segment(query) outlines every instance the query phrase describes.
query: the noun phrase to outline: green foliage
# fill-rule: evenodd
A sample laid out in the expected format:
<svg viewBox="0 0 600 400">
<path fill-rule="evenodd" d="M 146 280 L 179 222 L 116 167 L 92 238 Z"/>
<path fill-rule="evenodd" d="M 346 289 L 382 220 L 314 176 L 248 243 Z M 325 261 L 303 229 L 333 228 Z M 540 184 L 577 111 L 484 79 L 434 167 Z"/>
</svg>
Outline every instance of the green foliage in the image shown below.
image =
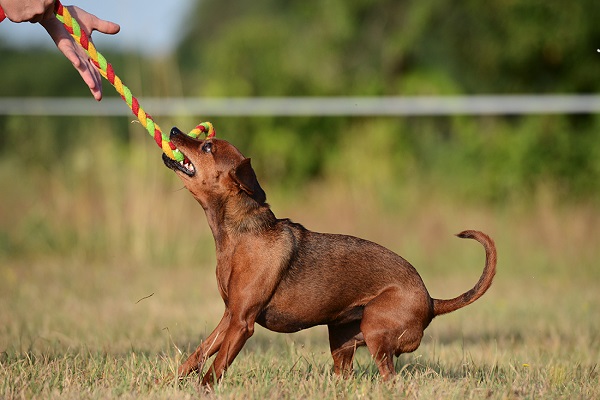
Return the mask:
<svg viewBox="0 0 600 400">
<path fill-rule="evenodd" d="M 137 96 L 244 96 L 423 95 L 510 93 L 586 93 L 600 90 L 596 67 L 600 28 L 592 11 L 596 5 L 590 0 L 560 5 L 534 0 L 478 2 L 423 1 L 365 0 L 290 1 L 260 0 L 248 5 L 233 1 L 205 0 L 189 17 L 188 30 L 173 60 L 144 60 L 136 55 L 108 54 L 109 60 Z M 254 162 L 263 181 L 286 190 L 298 188 L 315 179 L 346 179 L 351 185 L 359 181 L 358 172 L 401 181 L 408 177 L 449 191 L 453 195 L 486 201 L 499 201 L 529 195 L 535 187 L 549 185 L 559 190 L 565 199 L 597 198 L 600 194 L 600 160 L 599 119 L 594 116 L 550 116 L 515 117 L 341 118 L 302 117 L 212 118 L 219 135 L 235 142 Z M 0 48 L 0 73 L 6 78 L 0 92 L 1 96 L 88 96 L 87 90 L 67 61 L 55 51 L 41 54 L 37 51 L 22 52 Z M 87 138 L 79 133 L 86 126 L 76 118 L 48 118 L 43 122 L 53 135 L 32 135 L 36 140 L 22 141 L 20 135 L 39 128 L 23 128 L 23 118 L 1 117 L 0 153 L 12 154 L 32 165 L 50 165 L 55 154 L 86 143 Z M 111 119 L 107 140 L 116 140 L 116 146 L 128 145 L 122 119 Z M 184 131 L 198 121 L 176 121 Z M 104 94 L 115 97 L 115 92 L 108 86 Z"/>
<path fill-rule="evenodd" d="M 479 2 L 422 1 L 400 2 L 392 0 L 366 1 L 291 1 L 284 4 L 270 0 L 259 0 L 250 6 L 228 1 L 207 0 L 199 3 L 190 31 L 177 52 L 183 75 L 192 83 L 184 88 L 184 94 L 195 96 L 426 95 L 508 93 L 585 93 L 598 91 L 596 46 L 600 41 L 600 26 L 595 21 L 593 1 L 559 4 L 531 0 Z M 236 119 L 220 126 L 220 132 L 241 127 L 246 134 L 231 138 L 248 149 L 249 154 L 265 165 L 265 178 L 296 185 L 326 174 L 339 175 L 351 170 L 354 163 L 379 176 L 382 169 L 415 173 L 423 180 L 468 197 L 498 201 L 517 196 L 526 196 L 538 185 L 552 185 L 568 199 L 600 195 L 598 119 L 587 116 L 530 116 L 520 117 L 364 119 L 346 118 L 288 118 Z M 388 138 L 384 151 L 375 136 L 383 133 L 402 137 Z M 347 160 L 335 171 L 327 167 L 339 159 Z M 346 144 L 350 136 L 360 151 Z"/>
<path fill-rule="evenodd" d="M 596 76 L 597 48 L 600 41 L 600 26 L 596 23 L 595 4 L 592 0 L 563 4 L 533 0 L 477 2 L 425 1 L 400 2 L 392 0 L 360 1 L 329 0 L 325 1 L 290 1 L 282 5 L 272 0 L 258 0 L 247 6 L 231 1 L 208 0 L 199 3 L 198 10 L 189 19 L 194 21 L 177 54 L 182 68 L 192 74 L 198 84 L 188 86 L 188 95 L 209 94 L 213 96 L 278 95 L 328 95 L 443 94 L 449 92 L 439 81 L 452 82 L 450 93 L 529 93 L 552 92 L 594 92 L 600 88 L 600 83 Z M 424 90 L 415 85 L 410 91 L 405 87 L 406 78 L 418 73 Z M 437 84 L 427 84 L 432 76 Z"/>
</svg>

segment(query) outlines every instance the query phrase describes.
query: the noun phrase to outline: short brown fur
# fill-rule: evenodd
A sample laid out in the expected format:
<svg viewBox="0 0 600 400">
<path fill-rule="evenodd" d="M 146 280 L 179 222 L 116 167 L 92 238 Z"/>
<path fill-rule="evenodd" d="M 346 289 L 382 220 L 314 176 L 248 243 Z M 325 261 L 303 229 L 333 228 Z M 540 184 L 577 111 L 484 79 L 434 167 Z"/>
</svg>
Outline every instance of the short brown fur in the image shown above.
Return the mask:
<svg viewBox="0 0 600 400">
<path fill-rule="evenodd" d="M 232 144 L 220 139 L 194 140 L 174 128 L 171 132 L 171 139 L 193 165 L 193 172 L 163 156 L 166 165 L 174 170 L 205 211 L 215 241 L 217 262 L 216 271 L 218 287 L 225 304 L 225 312 L 218 325 L 179 368 L 178 373 L 180 377 L 202 370 L 207 359 L 218 352 L 215 360 L 203 377 L 202 384 L 209 386 L 219 379 L 253 333 L 255 322 L 275 332 L 294 332 L 317 325 L 327 325 L 335 373 L 345 376 L 352 374 L 354 353 L 357 347 L 366 345 L 373 356 L 383 379 L 390 379 L 395 373 L 392 357 L 415 350 L 420 344 L 424 330 L 435 316 L 453 311 L 472 303 L 484 294 L 491 285 L 496 265 L 496 251 L 493 240 L 479 231 L 463 231 L 458 237 L 475 239 L 483 245 L 486 253 L 486 263 L 481 277 L 473 289 L 451 300 L 432 299 L 416 269 L 400 256 L 373 242 L 346 235 L 315 233 L 288 219 L 277 219 L 266 202 L 266 196 L 259 184 L 250 163 Z"/>
</svg>

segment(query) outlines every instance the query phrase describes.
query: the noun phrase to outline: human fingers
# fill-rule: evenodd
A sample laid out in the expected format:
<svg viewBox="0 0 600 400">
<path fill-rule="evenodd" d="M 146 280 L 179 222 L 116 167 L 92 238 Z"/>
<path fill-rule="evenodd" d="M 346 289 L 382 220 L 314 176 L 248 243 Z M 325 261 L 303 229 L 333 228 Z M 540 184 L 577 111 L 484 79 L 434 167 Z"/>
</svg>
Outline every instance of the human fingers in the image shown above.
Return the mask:
<svg viewBox="0 0 600 400">
<path fill-rule="evenodd" d="M 72 40 L 68 42 L 64 40 L 58 48 L 72 64 L 78 72 L 90 90 L 91 93 L 96 100 L 100 101 L 102 98 L 102 77 L 91 61 L 79 45 Z"/>
<path fill-rule="evenodd" d="M 72 64 L 89 88 L 92 94 L 96 100 L 101 100 L 102 96 L 102 77 L 94 66 L 85 52 L 74 40 L 65 29 L 61 22 L 55 18 L 42 21 L 42 24 L 54 41 L 57 47 Z"/>
<path fill-rule="evenodd" d="M 100 19 L 94 15 L 87 12 L 75 6 L 67 6 L 68 9 L 72 16 L 77 20 L 79 24 L 89 36 L 93 31 L 97 31 L 106 34 L 117 34 L 120 30 L 120 26 L 116 23 Z"/>
</svg>

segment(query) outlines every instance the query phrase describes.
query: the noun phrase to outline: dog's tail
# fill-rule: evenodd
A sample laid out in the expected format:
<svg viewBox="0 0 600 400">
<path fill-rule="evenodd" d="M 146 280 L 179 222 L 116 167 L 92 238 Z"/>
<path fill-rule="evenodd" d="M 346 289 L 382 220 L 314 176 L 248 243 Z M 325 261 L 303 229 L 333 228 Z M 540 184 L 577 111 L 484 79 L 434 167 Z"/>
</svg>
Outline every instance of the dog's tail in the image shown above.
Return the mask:
<svg viewBox="0 0 600 400">
<path fill-rule="evenodd" d="M 472 289 L 455 298 L 446 300 L 433 299 L 433 308 L 434 316 L 448 313 L 469 305 L 481 297 L 488 289 L 491 285 L 496 271 L 497 255 L 494 241 L 488 236 L 482 232 L 471 230 L 467 230 L 456 235 L 461 238 L 475 239 L 484 246 L 486 254 L 486 263 L 482 274 L 479 280 Z"/>
</svg>

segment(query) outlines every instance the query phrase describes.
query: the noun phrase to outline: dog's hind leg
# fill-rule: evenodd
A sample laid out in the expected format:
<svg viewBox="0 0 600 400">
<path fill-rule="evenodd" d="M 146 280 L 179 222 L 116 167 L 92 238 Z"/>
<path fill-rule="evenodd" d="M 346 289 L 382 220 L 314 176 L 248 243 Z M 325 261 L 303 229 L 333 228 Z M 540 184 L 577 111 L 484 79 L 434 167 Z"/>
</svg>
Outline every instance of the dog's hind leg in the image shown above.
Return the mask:
<svg viewBox="0 0 600 400">
<path fill-rule="evenodd" d="M 353 361 L 356 349 L 358 347 L 365 345 L 364 339 L 360 329 L 360 319 L 346 324 L 332 324 L 328 325 L 330 348 L 334 363 L 334 370 L 335 374 L 340 375 L 346 378 L 351 377 L 353 370 Z"/>
<path fill-rule="evenodd" d="M 360 328 L 363 333 L 366 344 L 375 360 L 383 380 L 389 379 L 395 375 L 393 356 L 414 351 L 419 345 L 423 335 L 423 320 L 422 313 L 418 311 L 423 309 L 423 303 L 427 307 L 427 297 L 416 292 L 411 293 L 396 287 L 390 287 L 371 300 L 365 307 Z"/>
</svg>

